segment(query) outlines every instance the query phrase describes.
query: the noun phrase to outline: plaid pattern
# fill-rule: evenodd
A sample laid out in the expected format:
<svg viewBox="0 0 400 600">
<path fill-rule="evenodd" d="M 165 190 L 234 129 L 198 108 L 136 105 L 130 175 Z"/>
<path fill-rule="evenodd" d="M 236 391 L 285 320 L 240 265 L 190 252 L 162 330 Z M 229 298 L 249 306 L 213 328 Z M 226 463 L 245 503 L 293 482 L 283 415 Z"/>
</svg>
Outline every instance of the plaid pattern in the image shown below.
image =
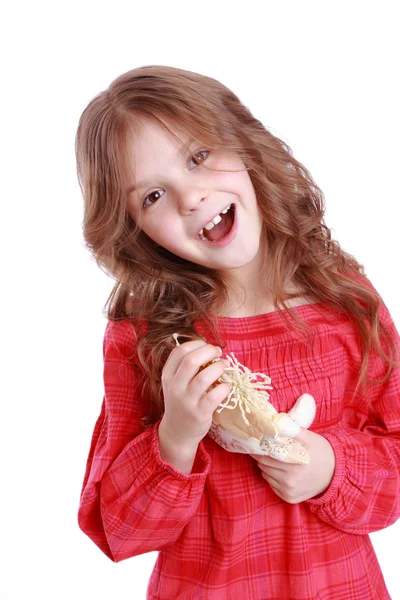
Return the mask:
<svg viewBox="0 0 400 600">
<path fill-rule="evenodd" d="M 354 326 L 348 318 L 319 304 L 293 309 L 311 326 L 308 344 L 298 333 L 291 333 L 279 312 L 243 318 L 219 318 L 226 342 L 225 354 L 233 351 L 238 360 L 252 370 L 267 373 L 272 379 L 271 401 L 279 411 L 287 411 L 302 392 L 312 393 L 317 403 L 316 419 L 310 429 L 325 436 L 333 447 L 336 458 L 335 472 L 329 488 L 319 496 L 297 504 L 288 504 L 273 493 L 251 457 L 225 451 L 207 436 L 201 441 L 191 475 L 181 474 L 160 459 L 158 442 L 158 422 L 151 430 L 141 430 L 140 417 L 147 411 L 137 383 L 134 336 L 130 321 L 108 322 L 104 338 L 104 401 L 94 429 L 84 480 L 79 511 L 79 526 L 110 559 L 117 562 L 149 551 L 160 551 L 148 587 L 147 600 L 331 600 L 382 600 L 390 598 L 368 534 L 392 525 L 400 516 L 400 374 L 397 369 L 385 384 L 370 384 L 367 392 L 374 408 L 368 413 L 361 391 L 353 395 L 361 353 Z M 384 373 L 383 362 L 375 355 L 369 363 L 369 376 L 376 379 Z M 381 312 L 394 337 L 399 341 L 398 333 L 384 304 Z M 197 329 L 206 336 L 206 328 L 199 323 Z"/>
</svg>

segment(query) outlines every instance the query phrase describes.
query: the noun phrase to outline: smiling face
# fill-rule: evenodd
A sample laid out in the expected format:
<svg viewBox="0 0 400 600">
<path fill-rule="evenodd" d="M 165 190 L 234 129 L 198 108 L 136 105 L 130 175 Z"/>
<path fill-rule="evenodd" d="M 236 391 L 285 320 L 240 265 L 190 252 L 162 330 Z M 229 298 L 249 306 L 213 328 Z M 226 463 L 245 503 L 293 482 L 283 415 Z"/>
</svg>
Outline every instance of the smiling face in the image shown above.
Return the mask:
<svg viewBox="0 0 400 600">
<path fill-rule="evenodd" d="M 152 122 L 145 122 L 128 146 L 131 170 L 129 182 L 131 186 L 128 198 L 128 207 L 133 217 L 144 233 L 156 243 L 179 257 L 200 265 L 225 272 L 230 276 L 239 277 L 242 282 L 260 272 L 260 243 L 262 228 L 262 220 L 251 179 L 239 155 L 210 150 L 188 139 L 184 151 L 182 145 L 162 127 Z M 235 223 L 233 228 L 235 232 L 228 244 L 221 246 L 202 241 L 198 235 L 201 230 L 230 204 L 234 204 Z"/>
</svg>

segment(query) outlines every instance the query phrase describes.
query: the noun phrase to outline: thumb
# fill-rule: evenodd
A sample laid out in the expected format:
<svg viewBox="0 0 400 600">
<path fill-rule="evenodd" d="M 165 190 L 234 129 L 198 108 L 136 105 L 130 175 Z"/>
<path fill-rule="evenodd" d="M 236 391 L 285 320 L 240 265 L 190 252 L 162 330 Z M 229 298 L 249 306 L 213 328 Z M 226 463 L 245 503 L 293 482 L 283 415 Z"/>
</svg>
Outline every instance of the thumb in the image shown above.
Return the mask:
<svg viewBox="0 0 400 600">
<path fill-rule="evenodd" d="M 294 437 L 301 445 L 307 449 L 314 447 L 320 448 L 320 442 L 323 437 L 315 432 L 309 430 L 304 428 L 300 428 L 299 434 Z M 322 440 L 325 441 L 325 438 Z"/>
<path fill-rule="evenodd" d="M 301 443 L 303 442 L 307 442 L 310 436 L 310 433 L 306 428 L 300 427 L 300 431 L 299 432 L 294 438 L 295 439 Z"/>
</svg>

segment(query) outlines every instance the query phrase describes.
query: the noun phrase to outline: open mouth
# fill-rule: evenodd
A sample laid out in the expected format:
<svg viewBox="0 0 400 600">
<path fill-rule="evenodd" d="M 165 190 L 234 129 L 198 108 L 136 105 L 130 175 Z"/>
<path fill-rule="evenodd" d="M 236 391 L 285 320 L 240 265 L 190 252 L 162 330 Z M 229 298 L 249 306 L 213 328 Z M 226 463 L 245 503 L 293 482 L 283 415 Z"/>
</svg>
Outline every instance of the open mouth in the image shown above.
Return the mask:
<svg viewBox="0 0 400 600">
<path fill-rule="evenodd" d="M 221 221 L 218 223 L 210 230 L 203 229 L 203 236 L 197 236 L 204 243 L 210 245 L 222 245 L 225 243 L 229 242 L 234 233 L 236 218 L 235 219 L 236 214 L 235 205 L 233 203 L 225 214 L 220 213 Z"/>
</svg>

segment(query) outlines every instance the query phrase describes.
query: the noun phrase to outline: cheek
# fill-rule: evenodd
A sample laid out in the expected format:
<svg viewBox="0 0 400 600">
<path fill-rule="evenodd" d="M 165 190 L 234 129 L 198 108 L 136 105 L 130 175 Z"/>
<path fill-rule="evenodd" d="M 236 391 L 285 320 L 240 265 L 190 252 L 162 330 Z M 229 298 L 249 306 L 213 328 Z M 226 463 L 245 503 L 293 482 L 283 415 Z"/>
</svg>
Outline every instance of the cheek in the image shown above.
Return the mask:
<svg viewBox="0 0 400 600">
<path fill-rule="evenodd" d="M 252 201 L 256 201 L 256 197 L 254 188 L 251 180 L 249 176 L 247 171 L 243 171 L 234 175 L 232 181 L 231 179 L 231 184 L 235 193 L 242 197 L 243 200 Z"/>
<path fill-rule="evenodd" d="M 143 227 L 143 231 L 153 240 L 157 243 L 167 248 L 175 248 L 179 247 L 181 238 L 182 238 L 183 234 L 179 225 L 176 220 L 170 219 L 160 216 L 160 217 L 152 219 L 151 223 L 146 223 Z"/>
</svg>

